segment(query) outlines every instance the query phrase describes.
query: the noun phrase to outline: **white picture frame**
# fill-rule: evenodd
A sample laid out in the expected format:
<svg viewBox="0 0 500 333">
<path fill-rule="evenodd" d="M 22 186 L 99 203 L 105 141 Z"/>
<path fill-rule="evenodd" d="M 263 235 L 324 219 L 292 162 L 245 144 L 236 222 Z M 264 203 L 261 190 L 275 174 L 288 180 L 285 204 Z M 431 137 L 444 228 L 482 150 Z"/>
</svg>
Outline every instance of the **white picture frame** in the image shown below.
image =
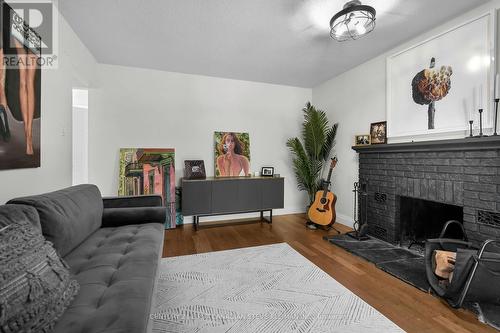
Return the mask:
<svg viewBox="0 0 500 333">
<path fill-rule="evenodd" d="M 496 68 L 496 12 L 492 10 L 396 53 L 386 58 L 387 84 L 387 135 L 390 142 L 401 142 L 462 137 L 468 132 L 469 120 L 473 120 L 476 135 L 479 127 L 479 105 L 483 107 L 483 132 L 486 132 L 493 127 L 493 111 L 494 83 Z M 450 89 L 445 97 L 435 102 L 434 128 L 429 130 L 428 117 L 428 105 L 419 105 L 413 98 L 412 82 L 418 73 L 429 67 L 431 58 L 435 59 L 435 69 L 439 70 L 441 66 L 452 67 L 452 72 Z"/>
</svg>

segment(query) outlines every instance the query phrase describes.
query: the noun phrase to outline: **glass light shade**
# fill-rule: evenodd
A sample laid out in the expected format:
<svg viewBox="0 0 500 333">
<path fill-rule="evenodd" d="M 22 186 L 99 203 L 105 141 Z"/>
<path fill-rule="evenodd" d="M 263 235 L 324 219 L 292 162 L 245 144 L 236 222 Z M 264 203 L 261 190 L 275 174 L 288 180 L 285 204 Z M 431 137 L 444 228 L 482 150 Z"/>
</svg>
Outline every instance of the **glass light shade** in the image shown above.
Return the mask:
<svg viewBox="0 0 500 333">
<path fill-rule="evenodd" d="M 355 40 L 365 35 L 374 30 L 375 26 L 375 20 L 376 12 L 373 7 L 361 4 L 361 2 L 357 0 L 353 0 L 345 4 L 343 9 L 332 17 L 330 24 L 331 29 L 330 36 L 336 40 L 339 41 Z"/>
</svg>

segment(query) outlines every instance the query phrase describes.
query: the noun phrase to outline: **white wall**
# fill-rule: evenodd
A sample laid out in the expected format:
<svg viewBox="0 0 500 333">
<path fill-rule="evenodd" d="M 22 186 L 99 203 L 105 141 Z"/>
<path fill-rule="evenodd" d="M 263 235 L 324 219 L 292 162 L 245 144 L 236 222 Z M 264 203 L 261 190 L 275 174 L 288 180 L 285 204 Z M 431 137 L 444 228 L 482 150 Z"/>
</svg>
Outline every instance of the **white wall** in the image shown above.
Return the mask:
<svg viewBox="0 0 500 333">
<path fill-rule="evenodd" d="M 84 184 L 88 183 L 88 91 L 87 89 L 73 89 L 72 104 L 72 185 Z"/>
<path fill-rule="evenodd" d="M 99 64 L 96 99 L 90 103 L 89 118 L 89 181 L 98 185 L 104 195 L 116 195 L 118 187 L 119 148 L 130 147 L 176 148 L 176 175 L 178 180 L 183 175 L 183 161 L 187 159 L 204 159 L 207 176 L 214 176 L 214 151 L 213 136 L 215 131 L 249 132 L 251 143 L 251 171 L 260 171 L 261 166 L 275 166 L 275 172 L 285 177 L 285 212 L 305 211 L 306 196 L 298 192 L 291 167 L 291 157 L 285 145 L 287 139 L 300 133 L 300 125 L 302 121 L 302 107 L 311 97 L 311 89 L 300 88 L 176 73 Z"/>
<path fill-rule="evenodd" d="M 352 225 L 353 213 L 353 183 L 358 180 L 358 155 L 351 149 L 355 135 L 368 133 L 370 124 L 374 122 L 386 120 L 386 57 L 411 46 L 418 42 L 433 36 L 490 10 L 500 7 L 500 1 L 494 1 L 473 10 L 383 54 L 318 86 L 313 88 L 313 102 L 317 107 L 326 109 L 331 120 L 340 123 L 337 138 L 336 150 L 339 160 L 333 179 L 333 191 L 338 195 L 337 212 L 339 221 L 347 225 Z"/>
<path fill-rule="evenodd" d="M 378 57 L 323 84 L 313 89 L 313 103 L 318 107 L 327 111 L 331 121 L 339 122 L 335 149 L 339 160 L 336 168 L 333 173 L 332 184 L 332 190 L 337 196 L 336 211 L 339 222 L 348 225 L 352 225 L 353 207 L 353 197 L 352 192 L 353 184 L 358 178 L 358 165 L 357 154 L 350 148 L 353 144 L 353 139 L 356 134 L 365 134 L 369 132 L 370 123 L 385 120 L 385 72 L 385 58 Z"/>
<path fill-rule="evenodd" d="M 59 15 L 59 69 L 42 69 L 41 106 L 41 167 L 36 169 L 23 169 L 0 171 L 0 203 L 4 203 L 10 199 L 18 196 L 35 194 L 70 186 L 72 182 L 72 152 L 71 148 L 72 110 L 72 87 L 90 87 L 96 61 L 79 39 L 61 15 Z"/>
</svg>

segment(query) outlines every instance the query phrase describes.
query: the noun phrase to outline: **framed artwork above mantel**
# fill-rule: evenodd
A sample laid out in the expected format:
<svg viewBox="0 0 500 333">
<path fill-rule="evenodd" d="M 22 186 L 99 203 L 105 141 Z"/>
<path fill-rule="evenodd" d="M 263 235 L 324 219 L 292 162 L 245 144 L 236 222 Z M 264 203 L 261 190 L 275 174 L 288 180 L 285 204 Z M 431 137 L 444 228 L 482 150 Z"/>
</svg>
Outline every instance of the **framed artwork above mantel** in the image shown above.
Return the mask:
<svg viewBox="0 0 500 333">
<path fill-rule="evenodd" d="M 387 136 L 390 142 L 401 142 L 464 137 L 469 125 L 469 120 L 473 120 L 475 130 L 479 127 L 479 108 L 483 108 L 483 129 L 491 129 L 493 125 L 493 105 L 495 70 L 496 40 L 496 12 L 492 10 L 392 55 L 387 58 Z"/>
</svg>

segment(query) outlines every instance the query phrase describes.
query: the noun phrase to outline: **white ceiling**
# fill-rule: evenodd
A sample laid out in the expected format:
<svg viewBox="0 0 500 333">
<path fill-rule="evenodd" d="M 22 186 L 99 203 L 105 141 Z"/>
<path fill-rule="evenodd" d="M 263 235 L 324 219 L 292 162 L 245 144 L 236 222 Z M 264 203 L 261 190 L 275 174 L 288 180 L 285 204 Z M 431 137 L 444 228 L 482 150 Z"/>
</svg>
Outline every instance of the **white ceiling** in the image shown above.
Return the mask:
<svg viewBox="0 0 500 333">
<path fill-rule="evenodd" d="M 394 47 L 406 40 L 443 23 L 470 9 L 489 1 L 487 0 L 367 0 L 363 2 L 375 7 L 377 11 L 377 26 L 374 32 L 359 40 L 340 43 L 329 38 L 329 20 L 334 13 L 341 9 L 345 1 L 341 0 L 85 0 L 59 0 L 59 6 L 62 13 L 79 36 L 100 63 L 147 68 L 169 71 L 305 87 L 313 87 Z"/>
</svg>

